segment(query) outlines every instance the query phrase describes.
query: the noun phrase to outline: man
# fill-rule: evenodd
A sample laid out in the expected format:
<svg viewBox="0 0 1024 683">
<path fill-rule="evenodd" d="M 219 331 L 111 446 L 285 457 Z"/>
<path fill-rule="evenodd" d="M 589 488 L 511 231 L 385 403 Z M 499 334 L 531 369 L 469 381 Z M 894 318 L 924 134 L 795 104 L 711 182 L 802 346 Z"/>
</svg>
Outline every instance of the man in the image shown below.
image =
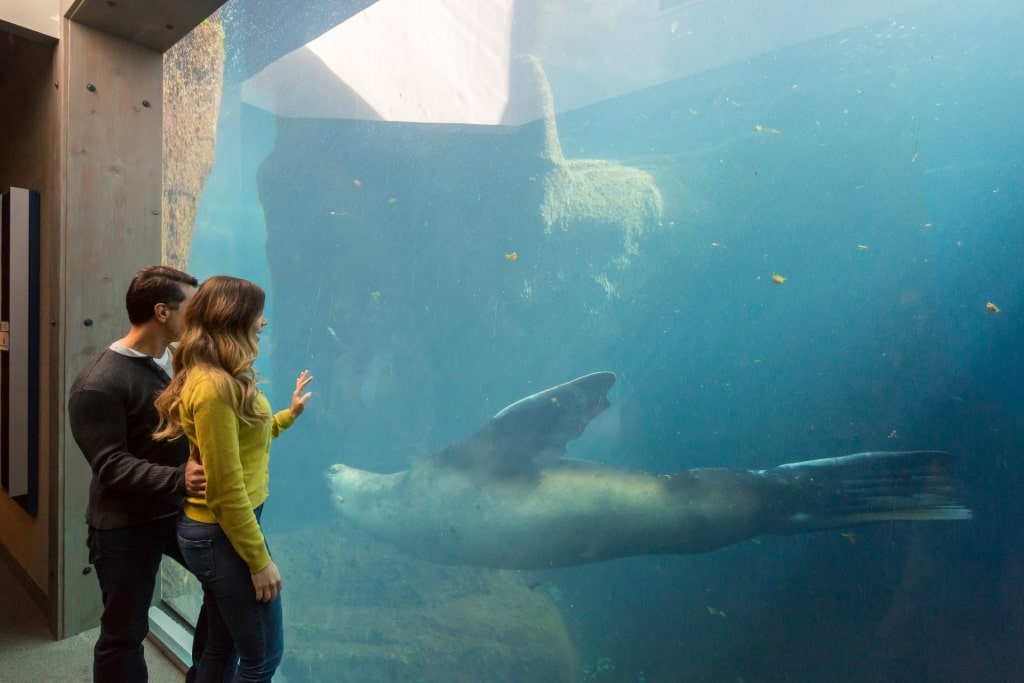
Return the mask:
<svg viewBox="0 0 1024 683">
<path fill-rule="evenodd" d="M 151 266 L 138 271 L 127 290 L 126 304 L 130 325 L 128 333 L 92 358 L 78 375 L 71 388 L 68 408 L 72 433 L 92 469 L 87 512 L 89 558 L 98 576 L 103 604 L 99 638 L 94 649 L 93 677 L 96 683 L 146 683 L 148 676 L 142 643 L 149 630 L 148 613 L 162 556 L 167 555 L 184 565 L 176 540 L 176 518 L 184 495 L 205 496 L 205 478 L 201 465 L 189 458 L 188 441 L 154 441 L 151 437 L 159 419 L 152 402 L 169 381 L 172 370 L 170 344 L 180 337 L 184 308 L 200 284 L 194 276 L 168 266 Z M 193 650 L 193 659 L 198 662 L 206 632 L 204 604 Z M 195 673 L 191 669 L 185 681 L 191 681 Z"/>
</svg>

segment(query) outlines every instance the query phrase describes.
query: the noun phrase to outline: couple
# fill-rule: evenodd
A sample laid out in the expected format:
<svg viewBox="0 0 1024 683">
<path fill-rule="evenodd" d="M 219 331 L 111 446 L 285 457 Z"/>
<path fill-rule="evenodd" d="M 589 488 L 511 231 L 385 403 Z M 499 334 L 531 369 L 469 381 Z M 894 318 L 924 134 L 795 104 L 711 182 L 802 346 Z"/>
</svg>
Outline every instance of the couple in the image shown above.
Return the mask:
<svg viewBox="0 0 1024 683">
<path fill-rule="evenodd" d="M 148 611 L 162 554 L 183 562 L 203 583 L 204 603 L 197 629 L 189 681 L 270 681 L 283 653 L 280 573 L 271 558 L 259 523 L 263 504 L 268 495 L 269 442 L 301 415 L 311 394 L 305 391 L 313 377 L 304 370 L 298 377 L 289 408 L 273 414 L 265 395 L 258 389 L 254 363 L 264 325 L 264 291 L 250 281 L 224 276 L 213 276 L 201 285 L 189 274 L 162 265 L 139 270 L 125 297 L 131 328 L 128 334 L 92 359 L 73 384 L 69 400 L 71 431 L 93 469 L 88 511 L 90 561 L 96 566 L 104 604 L 99 638 L 94 651 L 94 681 L 146 681 L 142 642 L 148 630 Z M 172 356 L 168 345 L 181 338 Z"/>
</svg>

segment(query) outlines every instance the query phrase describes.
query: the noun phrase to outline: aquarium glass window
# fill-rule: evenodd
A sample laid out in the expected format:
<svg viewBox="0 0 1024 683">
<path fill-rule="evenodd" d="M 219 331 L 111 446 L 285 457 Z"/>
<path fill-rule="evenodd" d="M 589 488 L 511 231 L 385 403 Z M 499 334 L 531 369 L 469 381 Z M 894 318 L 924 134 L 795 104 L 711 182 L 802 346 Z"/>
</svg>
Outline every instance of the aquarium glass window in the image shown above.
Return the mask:
<svg viewBox="0 0 1024 683">
<path fill-rule="evenodd" d="M 252 279 L 268 293 L 257 369 L 274 410 L 286 408 L 300 371 L 314 375 L 307 412 L 273 443 L 263 530 L 284 582 L 285 654 L 279 673 L 289 681 L 815 681 L 1012 679 L 1023 664 L 1003 632 L 1020 634 L 1020 480 L 1012 461 L 1019 444 L 1024 187 L 1019 115 L 1024 106 L 1019 3 L 603 0 L 231 0 L 165 56 L 164 259 L 204 279 L 220 273 Z M 190 574 L 165 569 L 163 604 L 193 622 L 202 594 Z M 842 523 L 797 526 L 827 491 L 850 496 Z M 940 451 L 865 474 L 865 460 L 825 461 L 852 453 Z M 771 467 L 812 459 L 843 468 L 844 478 Z M 662 534 L 664 518 L 699 507 L 700 522 Z M 778 485 L 721 484 L 731 476 Z"/>
</svg>

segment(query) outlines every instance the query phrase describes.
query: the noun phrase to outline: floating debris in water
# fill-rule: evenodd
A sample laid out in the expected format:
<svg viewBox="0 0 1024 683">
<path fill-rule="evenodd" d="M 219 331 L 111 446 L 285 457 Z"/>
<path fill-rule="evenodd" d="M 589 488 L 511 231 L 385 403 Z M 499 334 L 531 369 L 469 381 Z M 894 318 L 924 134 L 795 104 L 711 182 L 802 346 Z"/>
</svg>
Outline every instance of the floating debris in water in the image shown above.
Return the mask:
<svg viewBox="0 0 1024 683">
<path fill-rule="evenodd" d="M 992 302 L 988 302 L 985 306 L 985 311 L 992 313 L 999 313 L 1000 309 L 997 305 Z"/>
<path fill-rule="evenodd" d="M 582 668 L 583 680 L 588 681 L 596 679 L 603 674 L 607 672 L 614 671 L 615 667 L 614 662 L 610 657 L 600 657 L 591 665 L 584 665 Z"/>
<path fill-rule="evenodd" d="M 787 278 L 779 274 L 773 274 L 771 277 L 771 281 L 776 284 L 782 284 L 786 282 Z"/>
<path fill-rule="evenodd" d="M 517 252 L 514 251 L 509 253 L 505 254 L 505 257 L 509 262 L 513 262 L 517 260 L 518 256 Z"/>
</svg>

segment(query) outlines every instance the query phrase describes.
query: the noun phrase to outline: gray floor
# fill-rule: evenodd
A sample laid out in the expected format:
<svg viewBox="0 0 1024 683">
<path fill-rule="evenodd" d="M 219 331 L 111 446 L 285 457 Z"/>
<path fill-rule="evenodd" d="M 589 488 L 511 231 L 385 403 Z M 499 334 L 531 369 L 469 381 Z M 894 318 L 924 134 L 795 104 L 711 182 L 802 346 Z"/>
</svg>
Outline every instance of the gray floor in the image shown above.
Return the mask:
<svg viewBox="0 0 1024 683">
<path fill-rule="evenodd" d="M 0 683 L 39 683 L 44 682 L 87 683 L 91 681 L 92 648 L 98 634 L 98 627 L 62 641 L 54 641 L 47 630 L 44 616 L 23 589 L 4 561 L 0 559 L 0 663 Z M 150 683 L 182 683 L 185 675 L 151 643 L 146 641 L 146 655 Z"/>
</svg>

